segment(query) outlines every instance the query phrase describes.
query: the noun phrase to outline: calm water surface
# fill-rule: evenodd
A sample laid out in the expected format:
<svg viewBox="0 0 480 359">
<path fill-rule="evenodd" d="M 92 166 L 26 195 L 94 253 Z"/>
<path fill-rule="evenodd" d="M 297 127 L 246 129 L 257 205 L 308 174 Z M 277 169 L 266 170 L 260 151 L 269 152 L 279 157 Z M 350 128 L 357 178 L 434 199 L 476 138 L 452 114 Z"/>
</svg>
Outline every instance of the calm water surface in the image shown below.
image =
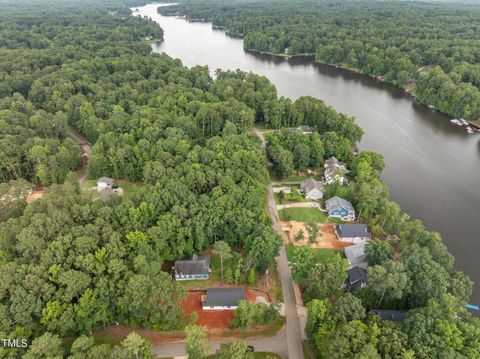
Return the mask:
<svg viewBox="0 0 480 359">
<path fill-rule="evenodd" d="M 216 69 L 239 69 L 265 75 L 276 85 L 279 94 L 294 99 L 306 95 L 317 97 L 337 110 L 355 116 L 365 132 L 359 148 L 372 150 L 384 154 L 386 165 L 382 180 L 390 187 L 390 197 L 401 205 L 402 209 L 415 218 L 420 218 L 429 229 L 440 232 L 444 241 L 456 259 L 456 267 L 466 272 L 476 282 L 472 302 L 480 306 L 480 180 L 480 135 L 469 135 L 462 129 L 451 125 L 447 116 L 432 111 L 414 101 L 400 89 L 365 76 L 319 64 L 314 64 L 307 60 L 298 58 L 289 60 L 244 52 L 242 40 L 229 37 L 222 30 L 213 30 L 208 23 L 189 23 L 184 20 L 157 15 L 157 5 L 152 4 L 139 8 L 141 16 L 148 16 L 160 24 L 165 33 L 165 42 L 152 45 L 154 52 L 165 52 L 172 57 L 181 59 L 186 66 L 207 65 L 212 72 Z"/>
</svg>

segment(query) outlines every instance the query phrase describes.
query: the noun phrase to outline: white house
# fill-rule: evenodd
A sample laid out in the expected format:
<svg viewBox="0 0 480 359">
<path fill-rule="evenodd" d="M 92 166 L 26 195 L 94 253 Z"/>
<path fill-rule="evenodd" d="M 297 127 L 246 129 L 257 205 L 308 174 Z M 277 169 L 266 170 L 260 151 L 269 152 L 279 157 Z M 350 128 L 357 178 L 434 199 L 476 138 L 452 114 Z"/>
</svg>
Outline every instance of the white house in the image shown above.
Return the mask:
<svg viewBox="0 0 480 359">
<path fill-rule="evenodd" d="M 342 170 L 342 169 L 335 166 L 330 166 L 325 168 L 324 176 L 327 183 L 328 184 L 332 184 L 335 182 L 341 183 L 339 184 L 344 185 L 348 184 L 348 179 L 347 179 L 345 174 L 346 172 Z"/>
<path fill-rule="evenodd" d="M 101 191 L 107 188 L 112 188 L 114 181 L 112 178 L 104 177 L 102 177 L 97 180 L 97 188 L 98 192 L 103 192 Z"/>
<path fill-rule="evenodd" d="M 207 290 L 206 299 L 202 304 L 203 310 L 235 310 L 238 306 L 239 301 L 245 299 L 245 294 L 243 288 L 211 288 Z"/>
<path fill-rule="evenodd" d="M 334 226 L 338 239 L 341 241 L 354 243 L 354 244 L 368 241 L 371 237 L 371 234 L 369 233 L 365 224 L 339 224 Z"/>
<path fill-rule="evenodd" d="M 314 200 L 318 200 L 323 198 L 324 192 L 324 188 L 321 182 L 317 181 L 312 178 L 311 178 L 304 181 L 300 184 L 300 191 L 304 194 L 306 198 Z"/>
</svg>

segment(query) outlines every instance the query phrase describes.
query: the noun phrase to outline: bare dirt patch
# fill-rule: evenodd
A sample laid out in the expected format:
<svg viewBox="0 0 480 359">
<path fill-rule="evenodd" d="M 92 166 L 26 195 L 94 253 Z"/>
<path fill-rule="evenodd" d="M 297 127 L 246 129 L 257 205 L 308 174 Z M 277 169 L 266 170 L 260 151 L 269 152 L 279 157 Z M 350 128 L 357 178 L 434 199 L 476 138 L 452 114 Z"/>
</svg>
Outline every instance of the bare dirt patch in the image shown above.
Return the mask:
<svg viewBox="0 0 480 359">
<path fill-rule="evenodd" d="M 39 187 L 40 188 L 36 188 L 35 191 L 34 191 L 27 195 L 26 200 L 27 203 L 31 203 L 36 200 L 43 197 L 44 193 L 44 192 L 43 188 Z"/>
<path fill-rule="evenodd" d="M 326 248 L 338 250 L 341 250 L 353 244 L 348 242 L 343 242 L 337 239 L 337 237 L 334 231 L 334 224 L 321 224 L 315 243 L 311 244 L 308 242 L 309 232 L 307 227 L 304 222 L 289 221 L 287 222 L 281 222 L 282 229 L 286 234 L 287 243 L 296 246 L 309 245 L 314 248 Z M 300 230 L 303 230 L 305 240 L 297 241 L 294 239 Z"/>
</svg>

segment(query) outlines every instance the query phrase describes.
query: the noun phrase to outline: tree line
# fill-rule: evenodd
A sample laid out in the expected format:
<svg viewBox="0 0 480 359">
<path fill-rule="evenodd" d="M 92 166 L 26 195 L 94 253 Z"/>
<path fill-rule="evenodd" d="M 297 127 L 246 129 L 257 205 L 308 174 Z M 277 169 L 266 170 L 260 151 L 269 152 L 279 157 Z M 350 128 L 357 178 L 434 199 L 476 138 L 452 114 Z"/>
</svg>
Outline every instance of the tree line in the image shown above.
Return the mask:
<svg viewBox="0 0 480 359">
<path fill-rule="evenodd" d="M 203 2 L 185 1 L 175 6 L 159 8 L 159 12 L 166 15 L 185 14 L 189 20 L 211 21 L 214 26 L 225 28 L 230 35 L 243 37 L 244 49 L 275 54 L 295 55 L 312 53 L 317 61 L 349 68 L 373 76 L 381 76 L 383 80 L 404 87 L 415 82 L 414 92 L 419 100 L 453 116 L 474 120 L 480 116 L 480 94 L 478 84 L 478 69 L 480 41 L 476 22 L 480 13 L 479 7 L 471 4 L 457 4 L 357 1 L 353 2 L 310 0 L 292 2 L 280 0 L 243 2 L 239 1 L 224 2 L 217 0 L 211 0 Z"/>
</svg>

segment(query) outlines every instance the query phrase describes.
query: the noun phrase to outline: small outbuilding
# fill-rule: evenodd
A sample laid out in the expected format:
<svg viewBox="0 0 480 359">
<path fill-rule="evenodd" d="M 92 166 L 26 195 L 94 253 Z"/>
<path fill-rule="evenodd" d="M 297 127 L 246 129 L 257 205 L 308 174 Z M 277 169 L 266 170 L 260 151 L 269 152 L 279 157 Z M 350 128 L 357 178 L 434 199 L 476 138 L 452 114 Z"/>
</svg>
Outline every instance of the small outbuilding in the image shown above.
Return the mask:
<svg viewBox="0 0 480 359">
<path fill-rule="evenodd" d="M 97 180 L 97 188 L 98 192 L 101 192 L 103 189 L 108 188 L 112 188 L 112 187 L 114 183 L 114 179 L 106 177 L 102 177 Z"/>
<path fill-rule="evenodd" d="M 348 201 L 338 196 L 334 196 L 326 201 L 325 204 L 327 212 L 330 217 L 334 217 L 346 221 L 351 221 L 355 220 L 355 210 L 352 204 Z"/>
<path fill-rule="evenodd" d="M 371 238 L 371 234 L 368 232 L 367 225 L 363 224 L 339 224 L 334 226 L 335 231 L 339 240 L 346 242 L 358 243 L 367 241 Z"/>
<path fill-rule="evenodd" d="M 238 303 L 246 298 L 243 288 L 211 288 L 207 290 L 206 299 L 202 304 L 203 310 L 234 310 L 238 307 Z"/>
<path fill-rule="evenodd" d="M 346 282 L 347 289 L 352 293 L 353 293 L 360 288 L 364 288 L 367 287 L 368 283 L 368 279 L 367 272 L 364 268 L 358 267 L 354 267 L 350 269 L 349 269 L 347 273 L 348 275 Z"/>
<path fill-rule="evenodd" d="M 306 198 L 314 200 L 318 200 L 323 198 L 324 192 L 324 188 L 321 182 L 317 181 L 312 178 L 311 178 L 301 182 L 300 187 L 300 191 L 304 194 Z"/>
</svg>

